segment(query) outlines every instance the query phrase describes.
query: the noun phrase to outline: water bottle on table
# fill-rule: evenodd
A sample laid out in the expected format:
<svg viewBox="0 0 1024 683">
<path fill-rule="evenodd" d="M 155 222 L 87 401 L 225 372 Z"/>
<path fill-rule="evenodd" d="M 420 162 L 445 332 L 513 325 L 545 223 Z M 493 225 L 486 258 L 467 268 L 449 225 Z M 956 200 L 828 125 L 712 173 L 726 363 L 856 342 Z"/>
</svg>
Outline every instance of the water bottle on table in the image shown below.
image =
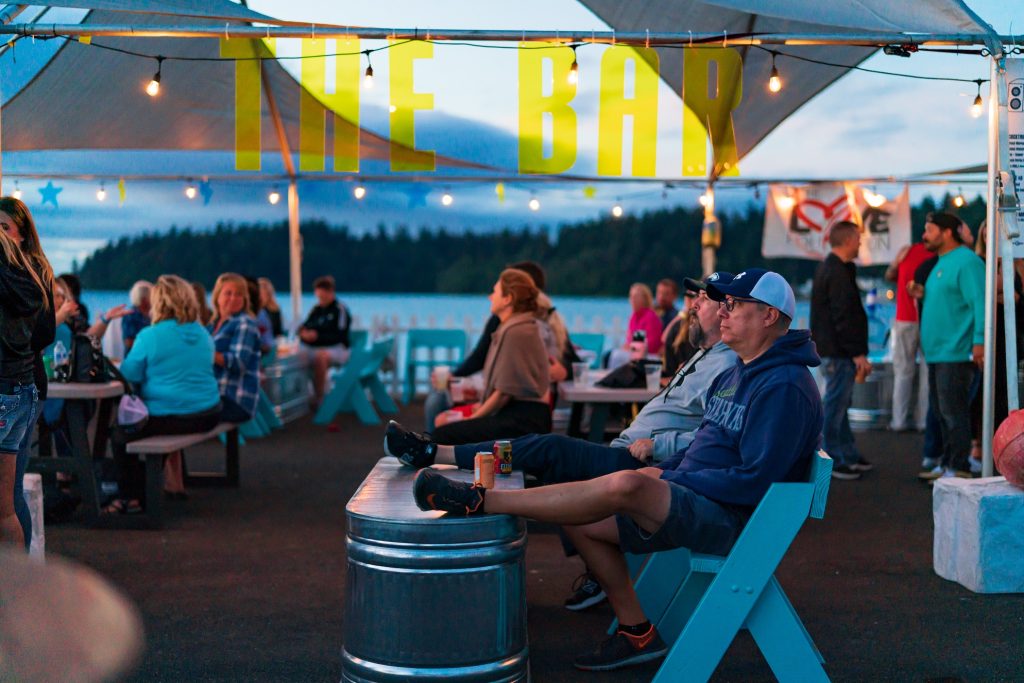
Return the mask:
<svg viewBox="0 0 1024 683">
<path fill-rule="evenodd" d="M 70 357 L 68 351 L 62 342 L 58 341 L 55 345 L 53 351 L 53 372 L 55 381 L 60 382 L 68 382 L 70 379 Z"/>
</svg>

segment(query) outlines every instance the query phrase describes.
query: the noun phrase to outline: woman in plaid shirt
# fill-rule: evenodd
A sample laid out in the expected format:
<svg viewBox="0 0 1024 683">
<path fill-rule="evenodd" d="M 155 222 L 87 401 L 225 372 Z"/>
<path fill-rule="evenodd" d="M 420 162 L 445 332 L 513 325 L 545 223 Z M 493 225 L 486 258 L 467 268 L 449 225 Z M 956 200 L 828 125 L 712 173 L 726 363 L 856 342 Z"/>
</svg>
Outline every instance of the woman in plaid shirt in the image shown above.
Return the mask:
<svg viewBox="0 0 1024 683">
<path fill-rule="evenodd" d="M 258 325 L 252 314 L 252 305 L 249 298 L 247 281 L 236 273 L 223 273 L 216 281 L 212 295 L 214 316 L 208 328 L 213 338 L 215 346 L 214 371 L 219 387 L 222 403 L 221 421 L 239 423 L 249 421 L 255 413 L 259 392 L 260 340 Z"/>
</svg>

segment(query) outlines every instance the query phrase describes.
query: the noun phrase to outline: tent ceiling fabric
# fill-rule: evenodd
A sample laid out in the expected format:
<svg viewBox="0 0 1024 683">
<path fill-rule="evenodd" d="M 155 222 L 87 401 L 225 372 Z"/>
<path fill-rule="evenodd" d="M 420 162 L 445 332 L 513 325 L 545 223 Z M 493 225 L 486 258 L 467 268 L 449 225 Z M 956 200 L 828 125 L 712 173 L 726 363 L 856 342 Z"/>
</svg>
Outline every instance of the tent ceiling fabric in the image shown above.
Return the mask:
<svg viewBox="0 0 1024 683">
<path fill-rule="evenodd" d="M 958 0 L 916 0 L 907 4 L 887 0 L 788 0 L 784 3 L 777 0 L 637 0 L 627 3 L 616 0 L 579 0 L 614 29 L 619 31 L 668 30 L 677 31 L 745 33 L 840 33 L 894 31 L 894 42 L 900 41 L 898 31 L 979 33 L 983 29 L 972 19 L 973 14 Z M 848 69 L 825 66 L 780 56 L 776 62 L 785 85 L 780 93 L 769 93 L 766 86 L 771 66 L 771 54 L 762 48 L 738 48 L 744 60 L 743 97 L 733 116 L 739 154 L 741 158 L 783 121 L 813 97 L 846 73 Z M 847 45 L 824 46 L 778 46 L 781 53 L 855 66 L 870 56 L 878 48 Z M 682 53 L 679 49 L 659 48 L 661 75 L 668 85 L 682 96 Z"/>
<path fill-rule="evenodd" d="M 2 150 L 8 151 L 89 149 L 223 151 L 234 150 L 235 129 L 234 94 L 234 65 L 232 61 L 164 62 L 162 68 L 162 91 L 153 99 L 142 90 L 157 68 L 155 61 L 68 41 L 34 79 L 3 107 Z M 153 54 L 215 58 L 219 56 L 219 40 L 199 38 L 157 38 L 137 39 L 108 37 L 94 40 L 104 45 Z M 278 106 L 292 153 L 298 151 L 300 85 L 276 61 L 266 60 L 263 66 Z M 361 159 L 390 159 L 390 141 L 362 128 L 360 136 Z M 263 152 L 280 152 L 273 122 L 264 98 L 261 128 Z M 82 24 L 105 24 L 130 18 L 94 10 Z M 437 166 L 486 169 L 483 165 L 436 155 Z M 168 19 L 152 15 L 130 15 L 131 24 L 166 23 Z M 193 25 L 201 20 L 187 19 Z"/>
<path fill-rule="evenodd" d="M 139 13 L 234 21 L 257 22 L 272 22 L 276 20 L 227 0 L 46 0 L 42 4 L 53 7 L 114 11 L 121 13 Z M 122 20 L 115 17 L 114 24 Z"/>
</svg>

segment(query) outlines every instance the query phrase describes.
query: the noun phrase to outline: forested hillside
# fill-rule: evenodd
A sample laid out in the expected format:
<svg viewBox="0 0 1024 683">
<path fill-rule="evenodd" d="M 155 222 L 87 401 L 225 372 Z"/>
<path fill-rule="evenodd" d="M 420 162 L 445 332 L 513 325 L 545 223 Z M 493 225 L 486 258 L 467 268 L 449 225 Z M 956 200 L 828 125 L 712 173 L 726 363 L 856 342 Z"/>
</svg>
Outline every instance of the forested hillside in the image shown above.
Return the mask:
<svg viewBox="0 0 1024 683">
<path fill-rule="evenodd" d="M 544 265 L 549 275 L 548 291 L 563 294 L 624 296 L 633 281 L 655 282 L 662 277 L 700 276 L 701 209 L 676 208 L 616 219 L 606 218 L 561 227 L 554 242 L 547 231 L 507 230 L 484 234 L 453 234 L 441 229 L 378 229 L 377 233 L 353 235 L 345 226 L 331 227 L 321 220 L 302 223 L 304 246 L 303 279 L 305 290 L 318 275 L 333 274 L 341 291 L 396 292 L 476 292 L 487 290 L 502 267 L 510 262 L 532 258 Z M 209 231 L 173 228 L 163 233 L 121 238 L 98 250 L 82 264 L 79 271 L 85 287 L 93 289 L 127 289 L 136 279 L 155 279 L 160 273 L 175 273 L 210 287 L 219 273 L 227 271 L 270 277 L 278 288 L 288 289 L 288 240 L 286 224 L 269 225 L 220 225 Z M 719 254 L 719 268 L 734 271 L 753 266 L 773 267 L 796 284 L 812 276 L 816 263 L 802 259 L 764 259 L 760 255 L 763 209 L 751 206 L 746 212 L 722 212 L 723 244 Z M 984 216 L 984 205 L 980 198 L 959 211 L 969 225 L 975 228 Z M 930 197 L 913 209 L 914 237 L 920 236 L 925 213 L 937 207 Z"/>
</svg>

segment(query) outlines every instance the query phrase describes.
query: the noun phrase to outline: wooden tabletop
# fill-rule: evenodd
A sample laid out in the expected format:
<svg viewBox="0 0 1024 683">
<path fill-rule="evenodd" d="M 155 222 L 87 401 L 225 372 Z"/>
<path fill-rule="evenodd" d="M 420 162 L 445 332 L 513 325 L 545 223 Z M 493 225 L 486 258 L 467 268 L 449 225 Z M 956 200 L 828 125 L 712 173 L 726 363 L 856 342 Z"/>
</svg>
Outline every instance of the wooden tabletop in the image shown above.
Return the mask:
<svg viewBox="0 0 1024 683">
<path fill-rule="evenodd" d="M 47 388 L 47 398 L 74 399 L 97 399 L 118 397 L 124 394 L 124 387 L 120 382 L 114 381 L 103 383 L 54 382 L 50 381 Z"/>
</svg>

